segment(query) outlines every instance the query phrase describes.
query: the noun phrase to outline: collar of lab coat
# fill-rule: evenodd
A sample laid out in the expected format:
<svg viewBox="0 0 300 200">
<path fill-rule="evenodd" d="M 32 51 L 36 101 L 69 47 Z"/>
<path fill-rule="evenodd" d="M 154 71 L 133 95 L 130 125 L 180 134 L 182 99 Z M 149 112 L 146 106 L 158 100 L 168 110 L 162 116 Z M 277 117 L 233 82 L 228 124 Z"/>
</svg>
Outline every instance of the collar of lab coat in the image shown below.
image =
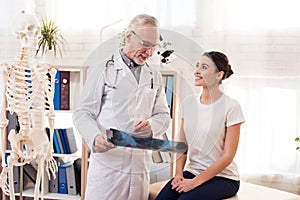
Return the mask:
<svg viewBox="0 0 300 200">
<path fill-rule="evenodd" d="M 153 77 L 152 71 L 150 66 L 146 64 L 145 65 L 141 67 L 140 81 L 139 84 L 137 82 L 135 78 L 128 67 L 124 62 L 119 51 L 117 51 L 114 55 L 114 61 L 115 65 L 114 66 L 115 70 L 122 70 L 127 73 L 129 77 L 128 77 L 130 81 L 134 83 L 137 86 L 142 86 L 145 84 L 151 84 L 151 80 Z"/>
<path fill-rule="evenodd" d="M 123 78 L 125 78 L 129 80 L 134 86 L 138 87 L 138 84 L 135 78 L 129 68 L 123 60 L 121 55 L 119 51 L 114 54 L 114 68 L 117 72 L 117 70 L 121 70 L 123 74 Z"/>
<path fill-rule="evenodd" d="M 115 64 L 114 66 L 115 70 L 124 70 L 125 66 L 126 67 L 128 68 L 124 62 L 119 51 L 118 51 L 114 54 L 114 58 L 113 59 Z"/>
</svg>

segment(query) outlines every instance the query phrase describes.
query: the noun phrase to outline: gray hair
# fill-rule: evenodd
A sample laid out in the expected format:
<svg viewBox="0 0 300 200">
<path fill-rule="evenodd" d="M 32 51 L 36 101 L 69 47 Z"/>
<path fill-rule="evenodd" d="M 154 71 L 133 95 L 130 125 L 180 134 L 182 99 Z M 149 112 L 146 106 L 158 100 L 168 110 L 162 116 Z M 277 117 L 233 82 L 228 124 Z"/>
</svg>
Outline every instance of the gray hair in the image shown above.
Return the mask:
<svg viewBox="0 0 300 200">
<path fill-rule="evenodd" d="M 156 28 L 160 25 L 159 24 L 158 20 L 154 17 L 150 15 L 146 14 L 138 14 L 140 15 L 136 15 L 130 22 L 128 26 L 128 30 L 135 29 L 140 27 L 146 24 L 148 24 L 154 27 L 155 28 Z"/>
</svg>

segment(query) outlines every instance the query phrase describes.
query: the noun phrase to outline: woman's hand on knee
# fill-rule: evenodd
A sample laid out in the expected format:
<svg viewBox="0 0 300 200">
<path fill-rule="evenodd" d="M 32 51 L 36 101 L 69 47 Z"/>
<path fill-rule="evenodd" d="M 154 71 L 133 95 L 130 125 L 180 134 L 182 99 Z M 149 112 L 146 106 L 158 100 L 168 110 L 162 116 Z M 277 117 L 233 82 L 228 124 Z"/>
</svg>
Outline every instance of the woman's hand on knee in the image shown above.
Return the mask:
<svg viewBox="0 0 300 200">
<path fill-rule="evenodd" d="M 184 179 L 178 183 L 177 188 L 176 186 L 176 191 L 180 193 L 185 192 L 190 192 L 188 191 L 192 190 L 198 186 L 196 181 L 193 177 L 193 179 Z"/>
<path fill-rule="evenodd" d="M 172 189 L 176 189 L 181 181 L 184 179 L 183 176 L 175 176 L 172 181 L 172 183 L 171 181 Z"/>
</svg>

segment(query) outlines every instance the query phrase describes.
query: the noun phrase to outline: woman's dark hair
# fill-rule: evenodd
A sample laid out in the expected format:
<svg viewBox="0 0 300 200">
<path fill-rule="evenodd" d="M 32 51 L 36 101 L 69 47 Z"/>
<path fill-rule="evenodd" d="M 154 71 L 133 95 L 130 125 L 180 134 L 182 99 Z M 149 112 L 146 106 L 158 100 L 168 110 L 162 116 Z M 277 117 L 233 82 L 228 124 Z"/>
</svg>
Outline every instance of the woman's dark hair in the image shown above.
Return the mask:
<svg viewBox="0 0 300 200">
<path fill-rule="evenodd" d="M 222 81 L 223 80 L 229 77 L 234 73 L 232 69 L 231 68 L 231 64 L 230 66 L 229 61 L 226 55 L 220 52 L 216 51 L 209 51 L 211 52 L 206 52 L 202 55 L 209 57 L 215 64 L 218 70 L 218 71 L 222 71 L 224 72 L 224 76 L 222 77 Z"/>
</svg>

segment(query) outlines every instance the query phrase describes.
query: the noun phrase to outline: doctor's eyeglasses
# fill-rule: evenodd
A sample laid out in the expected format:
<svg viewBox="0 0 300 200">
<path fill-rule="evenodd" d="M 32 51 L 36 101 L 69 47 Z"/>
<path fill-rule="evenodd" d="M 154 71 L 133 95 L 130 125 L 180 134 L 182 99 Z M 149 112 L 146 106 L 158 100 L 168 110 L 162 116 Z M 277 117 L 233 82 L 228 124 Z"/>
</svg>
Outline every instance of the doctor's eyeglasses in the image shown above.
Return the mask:
<svg viewBox="0 0 300 200">
<path fill-rule="evenodd" d="M 157 44 L 153 44 L 144 40 L 138 35 L 134 32 L 136 31 L 131 30 L 132 33 L 140 40 L 140 44 L 144 46 L 146 48 L 156 49 L 161 45 Z"/>
</svg>

